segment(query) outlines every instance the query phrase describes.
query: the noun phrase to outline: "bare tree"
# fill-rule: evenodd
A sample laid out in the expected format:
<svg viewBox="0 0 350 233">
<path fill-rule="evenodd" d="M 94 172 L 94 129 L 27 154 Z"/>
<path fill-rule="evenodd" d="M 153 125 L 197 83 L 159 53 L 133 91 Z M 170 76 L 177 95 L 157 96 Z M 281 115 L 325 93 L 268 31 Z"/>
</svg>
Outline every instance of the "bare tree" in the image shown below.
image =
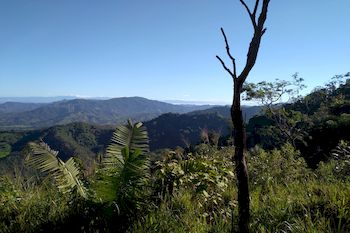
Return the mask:
<svg viewBox="0 0 350 233">
<path fill-rule="evenodd" d="M 229 73 L 232 78 L 234 83 L 233 93 L 233 103 L 231 107 L 231 117 L 234 128 L 233 132 L 235 152 L 233 158 L 236 168 L 238 192 L 239 220 L 239 232 L 244 233 L 249 232 L 249 222 L 250 214 L 249 210 L 250 202 L 248 180 L 248 174 L 245 155 L 246 141 L 246 136 L 241 105 L 241 94 L 243 90 L 243 85 L 256 61 L 262 37 L 266 31 L 266 29 L 264 25 L 267 17 L 267 13 L 270 0 L 263 0 L 261 6 L 260 0 L 256 0 L 255 5 L 252 12 L 244 0 L 239 0 L 246 10 L 249 16 L 254 29 L 254 33 L 249 46 L 246 63 L 242 71 L 239 75 L 237 74 L 235 58 L 231 54 L 229 44 L 223 28 L 221 30 L 225 41 L 227 54 L 232 63 L 232 69 L 228 68 L 223 60 L 218 56 L 216 56 L 221 63 L 224 69 Z M 258 9 L 260 13 L 257 19 Z"/>
</svg>

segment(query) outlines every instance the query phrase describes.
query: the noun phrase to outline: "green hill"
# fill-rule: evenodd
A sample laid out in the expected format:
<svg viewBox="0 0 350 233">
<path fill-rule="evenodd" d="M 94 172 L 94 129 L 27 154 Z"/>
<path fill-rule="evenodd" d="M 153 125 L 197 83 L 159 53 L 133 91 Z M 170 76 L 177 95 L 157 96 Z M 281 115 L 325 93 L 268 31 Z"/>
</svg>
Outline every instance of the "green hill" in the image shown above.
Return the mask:
<svg viewBox="0 0 350 233">
<path fill-rule="evenodd" d="M 230 112 L 231 107 L 229 106 L 216 106 L 214 107 L 202 110 L 199 110 L 188 113 L 189 115 L 208 114 L 216 114 L 224 118 L 230 119 L 231 118 L 231 114 Z M 251 118 L 261 113 L 262 107 L 260 106 L 242 106 L 243 115 L 246 122 L 247 121 L 248 122 L 250 118 Z"/>
<path fill-rule="evenodd" d="M 37 130 L 15 131 L 4 131 L 0 132 L 0 137 L 1 141 L 0 146 L 0 171 L 1 165 L 8 164 L 17 159 L 23 160 L 23 156 L 21 157 L 20 152 L 24 149 L 28 142 L 42 140 L 49 144 L 52 149 L 60 151 L 59 155 L 64 161 L 73 155 L 80 159 L 88 169 L 98 153 L 103 153 L 110 139 L 115 128 L 112 126 L 106 126 L 94 125 L 82 122 L 76 122 L 63 125 L 53 126 L 49 128 Z M 214 131 L 223 135 L 229 134 L 230 125 L 228 120 L 216 114 L 178 114 L 166 113 L 150 121 L 144 122 L 149 134 L 150 142 L 150 146 L 152 150 L 163 148 L 174 148 L 177 146 L 184 146 L 188 143 L 193 145 L 200 142 L 200 135 L 202 128 L 210 131 Z"/>
<path fill-rule="evenodd" d="M 162 114 L 170 112 L 177 113 L 184 113 L 196 110 L 200 110 L 208 108 L 210 106 L 175 105 L 153 100 L 149 100 L 141 97 L 126 97 L 122 98 L 117 98 L 106 100 L 96 100 L 78 99 L 56 102 L 28 111 L 4 113 L 0 114 L 0 129 L 6 130 L 13 129 L 32 129 L 49 127 L 55 125 L 61 125 L 76 122 L 84 122 L 92 124 L 107 125 L 116 125 L 124 122 L 129 118 L 138 121 L 146 121 L 154 118 Z"/>
<path fill-rule="evenodd" d="M 230 133 L 230 124 L 229 120 L 219 115 L 214 113 L 188 114 L 164 114 L 157 118 L 147 122 L 144 122 L 149 134 L 150 140 L 150 148 L 153 150 L 163 148 L 173 148 L 177 146 L 185 147 L 186 146 L 195 144 L 200 141 L 200 135 L 202 130 L 213 131 L 220 134 L 225 136 Z"/>
<path fill-rule="evenodd" d="M 252 147 L 258 144 L 268 149 L 277 148 L 286 143 L 280 129 L 282 125 L 288 133 L 299 133 L 299 139 L 295 141 L 295 145 L 301 152 L 304 156 L 306 160 L 311 167 L 316 167 L 320 161 L 325 161 L 329 159 L 331 150 L 335 148 L 341 140 L 350 141 L 350 78 L 342 84 L 338 85 L 329 85 L 315 90 L 311 93 L 295 102 L 282 105 L 279 107 L 284 107 L 286 113 L 295 113 L 280 118 L 280 126 L 267 115 L 252 117 L 247 125 L 248 145 Z"/>
</svg>

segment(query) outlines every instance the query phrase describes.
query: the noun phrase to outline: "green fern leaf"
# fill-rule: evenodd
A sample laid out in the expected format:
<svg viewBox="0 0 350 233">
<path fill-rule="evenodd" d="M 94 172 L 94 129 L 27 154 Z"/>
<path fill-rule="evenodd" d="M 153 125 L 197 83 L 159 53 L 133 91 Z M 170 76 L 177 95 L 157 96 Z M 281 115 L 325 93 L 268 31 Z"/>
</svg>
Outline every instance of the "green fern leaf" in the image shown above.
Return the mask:
<svg viewBox="0 0 350 233">
<path fill-rule="evenodd" d="M 87 191 L 83 183 L 80 178 L 81 172 L 72 156 L 67 162 L 62 161 L 58 156 L 58 152 L 51 149 L 48 145 L 43 142 L 37 143 L 29 143 L 29 147 L 32 152 L 27 156 L 26 161 L 27 165 L 39 170 L 41 172 L 45 174 L 49 175 L 53 177 L 57 183 L 57 187 L 64 193 L 71 192 L 74 190 L 76 190 L 78 194 L 84 198 L 87 198 Z"/>
</svg>

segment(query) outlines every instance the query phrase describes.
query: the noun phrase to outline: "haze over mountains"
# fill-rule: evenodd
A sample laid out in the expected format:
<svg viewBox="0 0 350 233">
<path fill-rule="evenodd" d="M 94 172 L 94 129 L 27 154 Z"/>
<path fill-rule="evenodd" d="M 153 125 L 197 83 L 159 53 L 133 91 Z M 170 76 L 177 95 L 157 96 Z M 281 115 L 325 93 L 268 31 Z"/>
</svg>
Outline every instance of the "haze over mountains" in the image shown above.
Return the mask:
<svg viewBox="0 0 350 233">
<path fill-rule="evenodd" d="M 35 97 L 0 97 L 0 104 L 8 102 L 29 103 L 49 103 L 66 100 L 80 99 L 101 100 L 106 100 L 116 98 L 118 97 L 98 97 L 76 96 L 70 95 L 72 96 L 63 96 L 43 97 L 39 96 Z M 172 104 L 179 105 L 227 105 L 231 104 L 229 102 L 221 101 L 207 101 L 185 100 L 159 100 L 159 101 Z"/>
<path fill-rule="evenodd" d="M 13 102 L 6 102 L 2 104 L 0 104 L 0 114 L 5 113 L 16 113 L 30 111 L 46 105 L 46 103 L 31 103 Z"/>
<path fill-rule="evenodd" d="M 92 124 L 105 125 L 116 125 L 124 122 L 129 118 L 138 121 L 146 121 L 152 119 L 165 113 L 186 113 L 197 110 L 209 109 L 211 105 L 176 105 L 158 101 L 137 97 L 124 97 L 105 100 L 85 99 L 80 99 L 66 100 L 50 103 L 43 104 L 35 103 L 25 103 L 9 102 L 0 104 L 0 129 L 21 129 L 40 128 L 76 122 L 84 122 Z"/>
<path fill-rule="evenodd" d="M 61 151 L 61 155 L 65 158 L 74 154 L 85 160 L 85 155 L 93 155 L 106 146 L 117 124 L 125 123 L 130 118 L 136 121 L 143 121 L 148 130 L 150 139 L 150 146 L 152 150 L 169 147 L 185 146 L 189 143 L 194 145 L 200 141 L 201 130 L 206 130 L 219 133 L 224 136 L 230 133 L 230 106 L 194 105 L 178 105 L 137 97 L 126 97 L 106 100 L 77 99 L 67 100 L 50 103 L 29 103 L 7 102 L 0 105 L 0 140 L 7 145 L 6 154 L 15 154 L 20 152 L 28 142 L 43 139 L 55 149 Z M 243 107 L 247 120 L 259 112 L 260 107 Z"/>
<path fill-rule="evenodd" d="M 30 103 L 50 103 L 58 101 L 66 100 L 70 100 L 78 98 L 75 96 L 62 96 L 46 97 L 42 97 L 38 96 L 36 97 L 0 97 L 0 104 L 8 102 Z"/>
</svg>

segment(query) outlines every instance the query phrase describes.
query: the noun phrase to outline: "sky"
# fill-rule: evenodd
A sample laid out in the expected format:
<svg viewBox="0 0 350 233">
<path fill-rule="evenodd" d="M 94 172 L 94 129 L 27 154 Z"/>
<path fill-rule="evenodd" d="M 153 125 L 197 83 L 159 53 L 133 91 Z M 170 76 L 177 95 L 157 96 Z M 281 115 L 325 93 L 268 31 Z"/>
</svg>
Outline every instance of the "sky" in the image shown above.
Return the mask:
<svg viewBox="0 0 350 233">
<path fill-rule="evenodd" d="M 232 102 L 232 81 L 214 55 L 219 55 L 228 61 L 219 27 L 224 27 L 230 43 L 232 53 L 236 58 L 239 73 L 244 65 L 248 46 L 253 32 L 248 15 L 238 0 L 59 0 L 0 0 L 0 97 L 51 96 L 107 97 L 138 96 L 160 100 L 174 100 Z M 271 0 L 266 26 L 267 31 L 263 38 L 256 65 L 248 78 L 247 82 L 272 81 L 277 78 L 289 80 L 296 71 L 303 77 L 308 88 L 305 93 L 310 91 L 317 86 L 322 86 L 336 74 L 343 74 L 350 71 L 350 35 L 349 0 Z M 255 1 L 245 0 L 252 8 Z"/>
</svg>

